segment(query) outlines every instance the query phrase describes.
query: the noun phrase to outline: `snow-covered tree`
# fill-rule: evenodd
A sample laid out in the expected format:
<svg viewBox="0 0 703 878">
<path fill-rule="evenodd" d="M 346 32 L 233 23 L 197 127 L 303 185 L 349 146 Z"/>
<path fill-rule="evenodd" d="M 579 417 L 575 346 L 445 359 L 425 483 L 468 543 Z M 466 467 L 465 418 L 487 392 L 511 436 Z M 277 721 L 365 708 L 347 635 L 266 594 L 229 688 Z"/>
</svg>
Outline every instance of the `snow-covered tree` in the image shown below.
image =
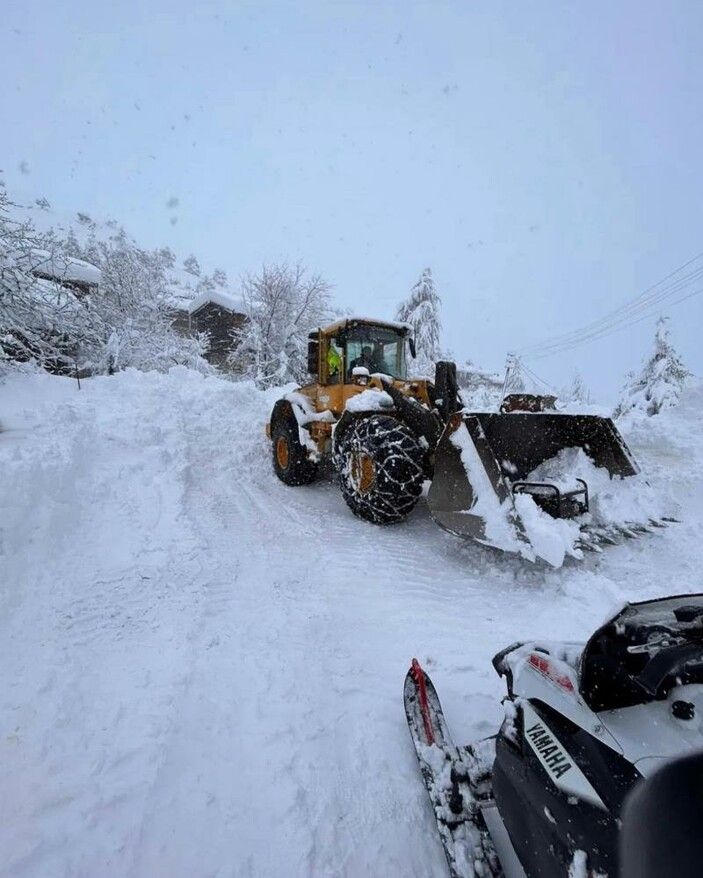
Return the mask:
<svg viewBox="0 0 703 878">
<path fill-rule="evenodd" d="M 173 316 L 168 300 L 166 270 L 173 265 L 174 257 L 169 249 L 147 251 L 137 246 L 121 228 L 106 240 L 91 237 L 80 251 L 79 257 L 100 268 L 102 278 L 99 290 L 90 297 L 90 306 L 102 324 L 102 344 L 82 357 L 84 368 L 94 372 L 110 372 L 130 366 L 141 369 L 166 369 L 174 365 L 184 365 L 204 371 L 210 371 L 202 356 L 207 347 L 205 337 L 184 337 L 173 329 Z"/>
<path fill-rule="evenodd" d="M 427 267 L 422 273 L 417 283 L 412 287 L 409 297 L 399 307 L 396 313 L 396 319 L 401 322 L 408 323 L 412 328 L 415 340 L 417 357 L 412 370 L 418 375 L 433 376 L 435 363 L 441 358 L 440 342 L 441 326 L 440 314 L 441 300 L 434 286 L 431 270 Z"/>
<path fill-rule="evenodd" d="M 34 270 L 53 256 L 43 248 L 48 239 L 40 237 L 29 222 L 19 222 L 13 218 L 12 211 L 15 206 L 8 197 L 5 188 L 0 185 L 0 363 L 36 361 L 46 368 L 69 370 L 74 359 L 73 340 L 83 340 L 89 337 L 94 328 L 91 317 L 82 306 L 75 293 L 56 282 L 35 276 Z"/>
<path fill-rule="evenodd" d="M 212 277 L 213 283 L 217 286 L 221 287 L 225 287 L 227 283 L 227 275 L 225 271 L 221 268 L 217 268 L 212 272 Z"/>
<path fill-rule="evenodd" d="M 632 411 L 639 411 L 650 416 L 657 414 L 664 409 L 676 405 L 690 373 L 683 364 L 679 355 L 671 343 L 667 317 L 660 317 L 657 323 L 655 337 L 654 352 L 645 362 L 639 375 L 630 373 L 613 416 L 618 417 Z"/>
<path fill-rule="evenodd" d="M 104 241 L 95 237 L 96 226 L 89 220 L 89 236 L 83 244 L 72 232 L 62 236 L 54 232 L 38 233 L 29 222 L 22 223 L 15 221 L 11 203 L 4 188 L 0 187 L 0 354 L 6 366 L 11 362 L 32 361 L 53 371 L 107 373 L 129 366 L 144 369 L 164 369 L 179 363 L 207 371 L 209 367 L 202 357 L 206 339 L 184 337 L 174 330 L 167 295 L 166 270 L 170 256 L 162 251 L 142 251 L 121 229 Z M 53 279 L 65 276 L 65 268 L 76 268 L 76 260 L 84 260 L 80 267 L 94 273 L 99 268 L 100 283 L 86 288 Z"/>
<path fill-rule="evenodd" d="M 467 408 L 478 411 L 497 411 L 499 406 L 503 399 L 503 389 L 504 381 L 503 376 L 496 373 L 492 373 L 482 369 L 469 359 L 462 364 L 457 364 L 457 378 L 463 403 Z"/>
<path fill-rule="evenodd" d="M 506 363 L 506 370 L 504 384 L 504 395 L 516 393 L 524 393 L 527 389 L 527 384 L 521 362 L 519 358 L 513 354 L 509 354 Z"/>
<path fill-rule="evenodd" d="M 195 256 L 191 254 L 183 262 L 183 266 L 186 271 L 191 274 L 195 276 L 200 276 L 201 272 L 200 264 Z"/>
<path fill-rule="evenodd" d="M 574 372 L 570 387 L 565 394 L 566 398 L 569 402 L 580 403 L 590 403 L 590 394 L 584 382 L 579 369 Z"/>
<path fill-rule="evenodd" d="M 300 265 L 293 267 L 284 264 L 264 266 L 258 274 L 245 276 L 242 282 L 242 291 L 248 318 L 235 340 L 236 347 L 229 360 L 237 372 L 256 381 L 258 386 L 267 387 L 291 381 L 300 382 L 306 377 L 308 333 L 330 319 L 330 285 L 318 275 L 307 276 L 306 270 Z"/>
</svg>

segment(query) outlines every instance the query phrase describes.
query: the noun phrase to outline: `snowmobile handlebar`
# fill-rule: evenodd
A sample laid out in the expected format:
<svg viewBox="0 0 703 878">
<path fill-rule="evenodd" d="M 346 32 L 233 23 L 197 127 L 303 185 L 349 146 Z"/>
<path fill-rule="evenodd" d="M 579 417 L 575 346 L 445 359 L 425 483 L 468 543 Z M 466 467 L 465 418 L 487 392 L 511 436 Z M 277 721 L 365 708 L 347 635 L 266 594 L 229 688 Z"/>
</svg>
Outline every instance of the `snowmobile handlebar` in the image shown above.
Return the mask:
<svg viewBox="0 0 703 878">
<path fill-rule="evenodd" d="M 635 678 L 635 682 L 652 698 L 658 697 L 664 684 L 667 679 L 686 676 L 687 667 L 694 663 L 701 667 L 701 644 L 697 642 L 687 642 L 681 644 L 662 649 L 657 654 L 650 658 L 645 667 Z"/>
</svg>

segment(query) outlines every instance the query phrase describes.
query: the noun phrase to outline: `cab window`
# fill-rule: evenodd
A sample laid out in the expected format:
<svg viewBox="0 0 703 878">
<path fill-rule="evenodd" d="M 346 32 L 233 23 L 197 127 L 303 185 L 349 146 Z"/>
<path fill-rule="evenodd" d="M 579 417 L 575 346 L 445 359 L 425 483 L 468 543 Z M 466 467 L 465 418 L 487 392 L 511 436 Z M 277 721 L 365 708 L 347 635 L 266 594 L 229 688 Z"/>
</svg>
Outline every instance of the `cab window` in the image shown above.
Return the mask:
<svg viewBox="0 0 703 878">
<path fill-rule="evenodd" d="M 347 380 L 351 380 L 354 367 L 365 366 L 372 373 L 383 373 L 395 378 L 403 379 L 407 378 L 405 354 L 405 339 L 403 335 L 393 330 L 380 327 L 354 327 L 347 332 L 345 364 L 347 372 Z"/>
<path fill-rule="evenodd" d="M 327 384 L 337 384 L 342 382 L 342 371 L 344 364 L 343 356 L 344 354 L 344 344 L 343 340 L 336 338 L 331 338 L 328 343 L 326 359 L 327 375 Z"/>
</svg>

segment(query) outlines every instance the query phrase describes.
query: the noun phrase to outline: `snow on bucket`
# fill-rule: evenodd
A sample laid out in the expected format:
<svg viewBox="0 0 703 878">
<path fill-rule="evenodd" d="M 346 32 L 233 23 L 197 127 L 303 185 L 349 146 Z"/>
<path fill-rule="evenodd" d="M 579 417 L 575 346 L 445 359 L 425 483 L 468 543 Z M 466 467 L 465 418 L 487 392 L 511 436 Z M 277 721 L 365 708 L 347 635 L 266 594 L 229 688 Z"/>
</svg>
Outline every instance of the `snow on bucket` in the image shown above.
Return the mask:
<svg viewBox="0 0 703 878">
<path fill-rule="evenodd" d="M 644 527 L 657 515 L 656 503 L 643 480 L 633 478 L 640 470 L 612 420 L 596 416 L 522 412 L 509 414 L 465 413 L 450 420 L 436 450 L 434 478 L 427 498 L 431 515 L 440 526 L 455 534 L 532 560 L 539 558 L 558 568 L 567 556 L 582 558 L 582 548 L 596 548 L 599 542 L 616 542 L 614 535 L 639 523 Z"/>
</svg>

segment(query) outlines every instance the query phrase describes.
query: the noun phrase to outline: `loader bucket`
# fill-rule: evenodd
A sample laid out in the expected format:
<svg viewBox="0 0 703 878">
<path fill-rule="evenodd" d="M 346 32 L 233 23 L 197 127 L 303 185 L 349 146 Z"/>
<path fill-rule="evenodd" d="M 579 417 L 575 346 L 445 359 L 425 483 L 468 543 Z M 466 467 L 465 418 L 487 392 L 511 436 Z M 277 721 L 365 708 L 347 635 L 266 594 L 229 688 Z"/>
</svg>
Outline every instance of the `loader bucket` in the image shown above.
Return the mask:
<svg viewBox="0 0 703 878">
<path fill-rule="evenodd" d="M 638 467 L 611 419 L 590 415 L 570 415 L 555 413 L 521 413 L 504 414 L 490 413 L 464 413 L 453 416 L 445 428 L 436 449 L 434 475 L 428 496 L 428 504 L 433 520 L 449 532 L 535 560 L 540 553 L 532 544 L 519 511 L 522 501 L 516 501 L 516 492 L 538 466 L 555 457 L 564 449 L 581 448 L 597 467 L 604 468 L 612 476 L 632 476 L 638 472 Z"/>
</svg>

